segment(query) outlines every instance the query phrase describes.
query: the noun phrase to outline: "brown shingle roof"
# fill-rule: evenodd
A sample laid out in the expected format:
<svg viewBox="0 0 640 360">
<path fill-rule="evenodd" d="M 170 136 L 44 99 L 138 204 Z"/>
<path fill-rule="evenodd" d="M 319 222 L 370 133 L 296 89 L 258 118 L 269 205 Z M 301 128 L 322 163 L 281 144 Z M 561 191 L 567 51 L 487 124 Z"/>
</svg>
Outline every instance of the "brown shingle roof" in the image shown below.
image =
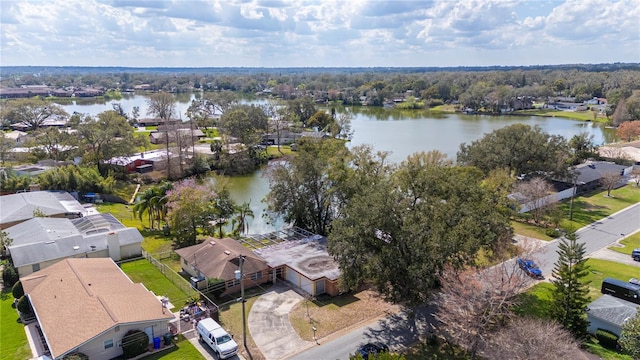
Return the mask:
<svg viewBox="0 0 640 360">
<path fill-rule="evenodd" d="M 169 311 L 163 311 L 161 302 L 141 284 L 132 282 L 110 258 L 73 258 L 64 260 L 21 279 L 25 292 L 29 297 L 53 357 L 58 357 L 90 340 L 100 334 L 120 324 L 136 322 L 143 322 L 174 318 Z"/>
<path fill-rule="evenodd" d="M 208 278 L 215 278 L 219 279 L 230 280 L 235 277 L 235 270 L 239 270 L 238 256 L 241 254 L 245 256 L 243 271 L 246 274 L 252 274 L 269 268 L 266 262 L 261 258 L 235 240 L 230 238 L 226 238 L 218 239 L 210 238 L 203 242 L 203 243 L 176 250 L 176 252 L 181 258 L 186 259 L 189 264 L 197 269 Z"/>
</svg>

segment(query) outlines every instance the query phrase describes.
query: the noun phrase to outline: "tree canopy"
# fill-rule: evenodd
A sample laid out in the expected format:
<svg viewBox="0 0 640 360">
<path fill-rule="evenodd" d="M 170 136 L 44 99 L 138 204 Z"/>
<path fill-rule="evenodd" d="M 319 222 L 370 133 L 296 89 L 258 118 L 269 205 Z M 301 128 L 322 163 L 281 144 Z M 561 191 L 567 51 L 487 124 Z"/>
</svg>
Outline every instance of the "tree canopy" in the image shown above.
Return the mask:
<svg viewBox="0 0 640 360">
<path fill-rule="evenodd" d="M 474 262 L 480 248 L 495 253 L 501 252 L 510 240 L 512 233 L 508 218 L 497 206 L 502 200 L 494 193 L 481 186 L 482 173 L 477 169 L 454 166 L 439 152 L 414 154 L 396 168 L 385 166 L 382 157 L 360 156 L 350 178 L 354 187 L 351 192 L 339 218 L 334 221 L 329 236 L 329 251 L 336 259 L 342 270 L 343 286 L 352 289 L 369 280 L 384 296 L 395 302 L 421 303 L 429 297 L 445 264 L 459 269 Z M 362 158 L 369 160 L 367 164 L 359 163 Z"/>
<path fill-rule="evenodd" d="M 332 222 L 337 217 L 341 199 L 339 186 L 348 151 L 343 141 L 331 139 L 322 140 L 302 139 L 298 143 L 298 153 L 286 162 L 280 162 L 269 168 L 270 190 L 266 198 L 268 214 L 272 219 L 281 216 L 288 223 L 322 235 L 327 235 Z"/>
<path fill-rule="evenodd" d="M 26 98 L 13 100 L 6 103 L 6 109 L 3 110 L 3 117 L 8 119 L 11 124 L 23 122 L 28 125 L 34 130 L 38 129 L 43 124 L 45 120 L 60 117 L 65 117 L 68 115 L 61 106 L 54 103 L 37 98 Z"/>
<path fill-rule="evenodd" d="M 569 145 L 564 137 L 543 132 L 539 126 L 532 127 L 525 124 L 515 124 L 494 131 L 475 141 L 470 144 L 462 143 L 457 156 L 458 164 L 475 166 L 486 174 L 494 169 L 503 168 L 508 169 L 513 176 L 525 174 L 541 174 L 562 176 L 566 173 L 568 160 L 570 156 Z"/>
</svg>

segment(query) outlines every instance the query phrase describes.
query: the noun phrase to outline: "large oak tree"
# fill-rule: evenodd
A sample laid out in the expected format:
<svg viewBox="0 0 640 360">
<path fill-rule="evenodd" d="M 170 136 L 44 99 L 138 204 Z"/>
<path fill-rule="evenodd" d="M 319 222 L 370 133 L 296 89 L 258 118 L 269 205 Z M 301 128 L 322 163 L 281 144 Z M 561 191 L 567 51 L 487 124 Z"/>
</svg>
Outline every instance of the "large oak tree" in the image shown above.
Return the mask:
<svg viewBox="0 0 640 360">
<path fill-rule="evenodd" d="M 561 136 L 546 133 L 538 126 L 531 127 L 525 124 L 515 124 L 494 131 L 475 141 L 470 144 L 462 143 L 457 154 L 458 163 L 464 165 L 472 165 L 487 173 L 494 169 L 505 168 L 509 170 L 512 175 L 533 174 L 542 174 L 560 176 L 566 175 L 567 163 L 570 157 L 570 150 L 566 139 Z"/>
<path fill-rule="evenodd" d="M 448 264 L 456 268 L 462 268 L 474 262 L 479 251 L 483 249 L 491 253 L 500 253 L 510 240 L 512 233 L 508 217 L 498 206 L 502 201 L 498 195 L 481 185 L 482 172 L 473 168 L 454 166 L 440 152 L 413 154 L 396 169 L 384 166 L 382 160 L 370 157 L 365 165 L 367 173 L 356 171 L 346 179 L 353 184 L 340 217 L 333 222 L 329 238 L 329 252 L 335 257 L 342 271 L 343 287 L 354 288 L 365 282 L 372 282 L 383 295 L 394 302 L 421 303 L 429 297 L 444 266 Z"/>
</svg>

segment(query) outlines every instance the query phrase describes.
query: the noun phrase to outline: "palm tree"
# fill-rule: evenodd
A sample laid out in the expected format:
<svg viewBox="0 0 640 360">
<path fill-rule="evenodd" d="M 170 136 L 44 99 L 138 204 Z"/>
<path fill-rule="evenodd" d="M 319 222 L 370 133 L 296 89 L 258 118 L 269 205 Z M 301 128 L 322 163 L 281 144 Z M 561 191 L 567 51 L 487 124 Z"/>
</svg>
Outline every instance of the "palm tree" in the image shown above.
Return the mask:
<svg viewBox="0 0 640 360">
<path fill-rule="evenodd" d="M 167 211 L 167 198 L 166 196 L 167 192 L 173 188 L 173 184 L 169 182 L 163 182 L 158 185 L 156 185 L 144 191 L 140 196 L 133 208 L 133 212 L 138 215 L 139 219 L 142 220 L 142 216 L 146 212 L 148 215 L 150 226 L 153 229 L 157 223 L 158 227 L 161 221 L 164 221 Z"/>
<path fill-rule="evenodd" d="M 236 216 L 233 222 L 237 225 L 234 231 L 239 234 L 242 233 L 248 233 L 249 229 L 248 223 L 245 218 L 249 217 L 254 218 L 254 213 L 250 206 L 250 200 L 249 202 L 245 202 L 241 205 L 236 208 Z"/>
</svg>

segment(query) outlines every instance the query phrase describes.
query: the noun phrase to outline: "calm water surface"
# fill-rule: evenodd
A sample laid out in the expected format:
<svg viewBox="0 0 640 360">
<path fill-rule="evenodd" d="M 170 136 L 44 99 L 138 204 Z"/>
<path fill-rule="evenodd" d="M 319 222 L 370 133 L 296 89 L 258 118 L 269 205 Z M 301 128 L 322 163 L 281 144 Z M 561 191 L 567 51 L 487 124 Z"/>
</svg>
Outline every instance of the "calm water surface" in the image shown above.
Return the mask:
<svg viewBox="0 0 640 360">
<path fill-rule="evenodd" d="M 554 117 L 498 116 L 450 114 L 439 114 L 416 110 L 400 110 L 365 107 L 346 108 L 354 115 L 351 122 L 353 137 L 349 147 L 364 144 L 372 145 L 375 150 L 390 152 L 390 161 L 401 162 L 410 154 L 421 151 L 439 150 L 454 160 L 461 143 L 470 143 L 497 129 L 516 123 L 540 126 L 547 133 L 563 136 L 568 139 L 577 134 L 585 132 L 592 136 L 597 145 L 616 141 L 614 132 L 594 123 L 570 120 Z M 250 201 L 255 217 L 250 220 L 249 233 L 265 233 L 281 227 L 283 223 L 269 224 L 262 216 L 266 205 L 261 201 L 269 191 L 268 179 L 264 176 L 265 168 L 250 175 L 230 178 L 232 198 L 239 204 Z M 140 118 L 147 117 L 147 97 L 140 95 L 128 95 L 120 100 L 96 102 L 86 101 L 62 104 L 66 111 L 70 113 L 76 112 L 92 115 L 112 109 L 112 103 L 120 103 L 124 111 L 131 114 L 134 106 L 140 106 Z M 187 120 L 186 111 L 192 99 L 200 94 L 181 94 L 176 97 L 177 117 Z M 249 103 L 263 103 L 266 101 L 252 101 Z"/>
</svg>

